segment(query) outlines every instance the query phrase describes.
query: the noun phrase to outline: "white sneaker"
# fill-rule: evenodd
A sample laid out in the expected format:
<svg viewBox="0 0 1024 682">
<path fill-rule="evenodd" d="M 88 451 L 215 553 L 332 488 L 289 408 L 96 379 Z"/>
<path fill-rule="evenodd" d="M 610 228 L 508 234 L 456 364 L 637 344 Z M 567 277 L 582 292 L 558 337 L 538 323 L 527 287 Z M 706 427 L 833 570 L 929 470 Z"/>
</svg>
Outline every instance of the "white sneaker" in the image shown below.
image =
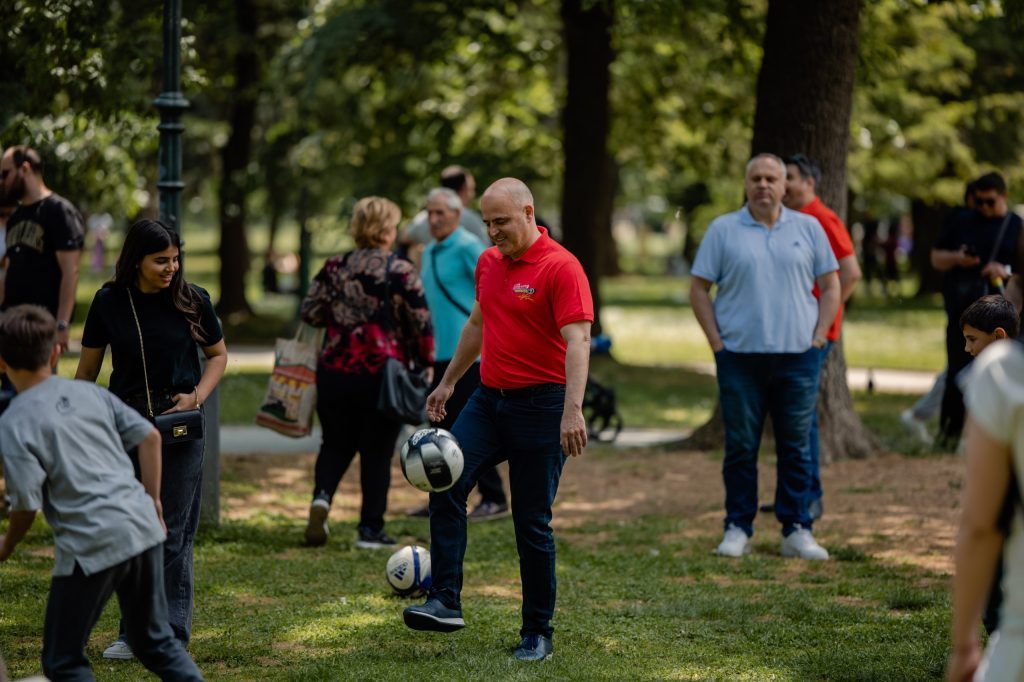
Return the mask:
<svg viewBox="0 0 1024 682">
<path fill-rule="evenodd" d="M 781 554 L 785 557 L 795 557 L 810 560 L 827 560 L 829 556 L 827 551 L 816 542 L 810 530 L 803 528 L 797 523 L 794 531 L 782 539 L 781 548 Z"/>
<path fill-rule="evenodd" d="M 906 430 L 916 437 L 923 443 L 928 445 L 932 444 L 933 440 L 925 422 L 916 417 L 911 409 L 907 409 L 902 412 L 900 416 L 900 420 Z"/>
<path fill-rule="evenodd" d="M 306 545 L 315 547 L 326 544 L 329 534 L 328 517 L 330 509 L 330 502 L 323 498 L 317 497 L 311 504 L 307 526 L 304 533 Z"/>
<path fill-rule="evenodd" d="M 135 657 L 130 647 L 124 639 L 117 639 L 108 647 L 103 651 L 102 656 L 104 659 L 117 660 L 130 660 Z"/>
<path fill-rule="evenodd" d="M 731 523 L 725 533 L 722 541 L 716 549 L 716 554 L 720 556 L 732 557 L 737 558 L 749 553 L 751 549 L 749 537 L 743 530 Z"/>
</svg>

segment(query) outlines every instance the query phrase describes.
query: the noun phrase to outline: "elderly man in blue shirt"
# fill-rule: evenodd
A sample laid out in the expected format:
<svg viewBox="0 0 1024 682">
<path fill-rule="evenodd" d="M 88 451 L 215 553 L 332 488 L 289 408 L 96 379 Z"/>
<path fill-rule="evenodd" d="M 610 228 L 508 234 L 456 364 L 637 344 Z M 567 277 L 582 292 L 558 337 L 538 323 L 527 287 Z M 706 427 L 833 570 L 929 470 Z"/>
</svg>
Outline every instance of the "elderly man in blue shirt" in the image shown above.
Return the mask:
<svg viewBox="0 0 1024 682">
<path fill-rule="evenodd" d="M 749 552 L 757 503 L 757 456 L 766 415 L 772 416 L 778 464 L 775 513 L 782 526 L 782 556 L 824 560 L 829 554 L 814 540 L 809 509 L 810 475 L 810 427 L 818 391 L 821 353 L 827 345 L 826 333 L 838 310 L 840 291 L 837 262 L 824 232 L 815 218 L 783 207 L 787 166 L 773 154 L 758 154 L 748 163 L 745 181 L 747 203 L 742 209 L 716 218 L 708 228 L 692 268 L 691 305 L 715 355 L 722 413 L 726 436 L 723 475 L 726 492 L 725 535 L 716 552 L 722 556 L 739 557 Z M 816 280 L 822 295 L 817 300 L 811 292 Z M 710 293 L 713 284 L 718 289 L 713 302 Z"/>
</svg>

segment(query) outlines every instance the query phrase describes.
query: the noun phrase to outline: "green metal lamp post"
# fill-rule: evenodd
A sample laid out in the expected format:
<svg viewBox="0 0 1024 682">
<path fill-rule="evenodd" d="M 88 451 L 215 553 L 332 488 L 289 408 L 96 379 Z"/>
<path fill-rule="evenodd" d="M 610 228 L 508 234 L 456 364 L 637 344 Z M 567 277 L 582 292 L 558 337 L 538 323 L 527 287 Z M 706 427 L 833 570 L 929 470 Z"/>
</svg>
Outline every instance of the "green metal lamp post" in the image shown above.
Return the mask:
<svg viewBox="0 0 1024 682">
<path fill-rule="evenodd" d="M 165 0 L 163 24 L 163 90 L 154 103 L 160 113 L 159 172 L 158 188 L 161 220 L 180 234 L 182 227 L 182 139 L 184 128 L 181 117 L 190 104 L 181 91 L 181 29 L 182 17 L 181 0 Z M 201 512 L 201 521 L 215 525 L 219 522 L 219 458 L 220 444 L 219 421 L 219 391 L 215 390 L 205 402 L 206 419 L 205 450 Z"/>
</svg>

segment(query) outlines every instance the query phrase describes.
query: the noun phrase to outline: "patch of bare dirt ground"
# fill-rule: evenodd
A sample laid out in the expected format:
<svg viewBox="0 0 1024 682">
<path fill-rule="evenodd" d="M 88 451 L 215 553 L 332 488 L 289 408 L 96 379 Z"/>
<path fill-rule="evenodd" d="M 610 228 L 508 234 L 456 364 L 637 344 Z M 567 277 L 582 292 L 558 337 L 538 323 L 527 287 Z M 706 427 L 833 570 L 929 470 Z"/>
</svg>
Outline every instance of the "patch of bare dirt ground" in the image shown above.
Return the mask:
<svg viewBox="0 0 1024 682">
<path fill-rule="evenodd" d="M 816 524 L 815 532 L 824 545 L 852 545 L 867 554 L 885 561 L 911 564 L 943 573 L 951 573 L 963 464 L 958 456 L 908 457 L 890 454 L 871 459 L 838 462 L 823 469 L 825 516 Z M 554 526 L 569 527 L 583 523 L 629 520 L 651 514 L 678 515 L 691 521 L 689 533 L 717 540 L 722 524 L 724 497 L 720 459 L 699 452 L 597 449 L 566 463 L 556 503 Z M 274 513 L 305 520 L 312 488 L 314 455 L 255 456 L 225 457 L 221 464 L 230 484 L 225 486 L 223 513 L 226 518 L 244 518 L 260 512 Z M 354 462 L 342 483 L 331 511 L 332 521 L 352 524 L 359 510 L 358 464 Z M 426 495 L 406 484 L 396 461 L 389 500 L 390 515 L 395 516 L 426 502 Z M 762 457 L 759 468 L 760 502 L 772 501 L 776 471 L 772 458 Z M 755 524 L 759 539 L 776 536 L 779 524 L 769 515 L 760 513 Z"/>
</svg>

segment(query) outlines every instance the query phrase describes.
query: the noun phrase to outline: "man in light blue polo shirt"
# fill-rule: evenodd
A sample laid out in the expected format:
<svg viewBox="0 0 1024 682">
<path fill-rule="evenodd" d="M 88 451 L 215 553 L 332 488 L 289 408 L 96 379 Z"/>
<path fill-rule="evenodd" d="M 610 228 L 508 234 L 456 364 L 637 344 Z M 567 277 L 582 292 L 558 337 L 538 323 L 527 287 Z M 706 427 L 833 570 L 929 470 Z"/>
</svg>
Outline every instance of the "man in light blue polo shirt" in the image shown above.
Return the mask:
<svg viewBox="0 0 1024 682">
<path fill-rule="evenodd" d="M 428 221 L 433 242 L 427 246 L 422 261 L 421 276 L 435 331 L 434 383 L 439 383 L 453 356 L 461 333 L 476 300 L 474 275 L 477 261 L 486 247 L 461 224 L 463 206 L 459 195 L 449 188 L 438 188 L 429 193 L 427 203 Z M 467 516 L 472 521 L 492 520 L 510 514 L 500 474 L 492 467 L 480 476 L 478 484 L 482 500 Z M 479 362 L 475 362 L 456 385 L 454 394 L 448 401 L 446 418 L 436 426 L 450 430 L 463 407 L 479 384 Z"/>
<path fill-rule="evenodd" d="M 827 560 L 828 552 L 814 541 L 809 511 L 811 418 L 816 404 L 820 371 L 819 350 L 827 344 L 826 334 L 839 308 L 838 264 L 823 230 L 814 218 L 782 207 L 786 176 L 786 165 L 776 155 L 758 154 L 748 163 L 745 182 L 747 205 L 712 222 L 700 246 L 692 271 L 691 302 L 694 312 L 714 352 L 726 438 L 723 476 L 726 492 L 725 535 L 716 553 L 736 558 L 749 552 L 757 501 L 757 456 L 766 415 L 772 415 L 778 463 L 775 512 L 782 526 L 782 556 Z M 811 292 L 816 281 L 822 294 L 817 300 Z M 718 286 L 713 304 L 710 294 L 712 285 Z"/>
</svg>

